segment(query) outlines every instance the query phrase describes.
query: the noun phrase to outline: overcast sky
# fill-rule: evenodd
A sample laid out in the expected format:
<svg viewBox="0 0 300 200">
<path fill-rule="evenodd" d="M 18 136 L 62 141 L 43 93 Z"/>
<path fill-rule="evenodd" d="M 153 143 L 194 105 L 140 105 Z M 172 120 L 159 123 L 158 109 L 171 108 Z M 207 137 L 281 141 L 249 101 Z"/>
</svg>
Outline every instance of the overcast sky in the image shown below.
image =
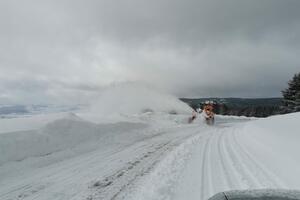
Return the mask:
<svg viewBox="0 0 300 200">
<path fill-rule="evenodd" d="M 269 97 L 280 96 L 280 92 L 294 73 L 300 72 L 300 0 L 294 0 L 157 0 L 17 0 L 0 0 L 0 103 L 32 103 L 79 102 L 108 85 L 122 82 L 135 81 L 148 84 L 174 94 L 179 97 L 206 97 L 210 96 L 227 97 Z"/>
</svg>

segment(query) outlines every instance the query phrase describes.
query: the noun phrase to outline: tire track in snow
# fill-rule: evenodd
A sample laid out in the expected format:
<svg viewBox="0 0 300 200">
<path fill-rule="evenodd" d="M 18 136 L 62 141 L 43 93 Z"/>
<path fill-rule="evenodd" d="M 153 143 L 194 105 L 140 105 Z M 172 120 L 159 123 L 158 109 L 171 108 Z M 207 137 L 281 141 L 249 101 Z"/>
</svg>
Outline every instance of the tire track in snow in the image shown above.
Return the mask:
<svg viewBox="0 0 300 200">
<path fill-rule="evenodd" d="M 191 146 L 194 150 L 192 154 L 194 154 L 191 158 L 190 162 L 186 164 L 189 165 L 188 170 L 194 170 L 198 168 L 200 170 L 192 172 L 184 172 L 190 177 L 188 178 L 182 177 L 182 180 L 178 180 L 179 186 L 176 187 L 180 190 L 178 194 L 174 194 L 175 199 L 180 199 L 186 195 L 188 195 L 188 191 L 196 191 L 191 198 L 204 200 L 216 193 L 243 185 L 242 178 L 241 180 L 242 175 L 239 174 L 234 165 L 234 162 L 229 154 L 228 146 L 225 142 L 225 137 L 227 133 L 223 131 L 225 129 L 214 128 L 214 130 L 208 132 L 199 142 L 195 144 L 196 148 Z M 185 181 L 191 181 L 197 185 L 192 185 Z M 195 174 L 193 175 L 197 177 L 191 177 L 190 174 Z M 185 188 L 186 187 L 192 187 L 195 189 Z M 197 193 L 197 186 L 199 191 Z M 201 181 L 197 181 L 198 178 Z"/>
<path fill-rule="evenodd" d="M 162 154 L 167 151 L 171 148 L 170 142 L 161 145 L 155 148 L 155 150 L 146 153 L 139 158 L 137 158 L 135 162 L 131 163 L 124 168 L 118 171 L 114 174 L 107 177 L 97 185 L 95 183 L 94 185 L 96 189 L 95 193 L 91 195 L 87 198 L 88 200 L 97 199 L 108 199 L 113 200 L 117 198 L 124 190 L 127 187 L 131 184 L 138 178 L 149 172 L 149 171 L 157 161 Z"/>
<path fill-rule="evenodd" d="M 243 157 L 240 152 L 236 149 L 236 147 L 233 143 L 232 139 L 228 136 L 231 136 L 232 132 L 229 132 L 226 134 L 225 141 L 228 145 L 227 144 L 227 149 L 237 171 L 241 176 L 242 180 L 245 184 L 246 185 L 246 189 L 249 188 L 260 188 L 261 186 L 260 180 L 257 179 L 257 177 L 255 177 L 253 173 L 249 167 L 249 161 Z"/>
<path fill-rule="evenodd" d="M 234 182 L 234 180 L 230 175 L 230 169 L 228 165 L 225 161 L 221 149 L 221 142 L 223 134 L 222 129 L 217 128 L 211 133 L 210 137 L 210 141 L 208 145 L 207 156 L 206 165 L 208 170 L 206 171 L 208 182 L 211 184 L 208 184 L 208 188 L 205 195 L 201 198 L 207 197 L 213 194 L 217 191 L 222 190 L 220 191 L 226 190 L 232 186 Z"/>
<path fill-rule="evenodd" d="M 71 186 L 75 188 L 84 183 L 90 177 L 90 183 L 99 172 L 107 174 L 113 174 L 116 170 L 111 168 L 104 163 L 119 162 L 121 154 L 125 152 L 130 151 L 133 163 L 136 156 L 143 155 L 150 151 L 150 153 L 159 154 L 157 151 L 165 142 L 179 140 L 189 136 L 189 134 L 180 136 L 176 139 L 172 138 L 165 138 L 165 132 L 161 132 L 159 133 L 136 141 L 131 144 L 118 146 L 119 147 L 105 152 L 96 150 L 92 152 L 78 156 L 54 165 L 50 165 L 45 173 L 39 174 L 33 174 L 33 177 L 29 177 L 29 179 L 20 180 L 16 185 L 7 189 L 0 193 L 0 199 L 43 199 L 50 191 L 54 191 L 52 199 L 83 199 L 82 196 L 85 196 L 86 191 L 76 190 L 71 189 L 69 194 L 64 190 L 64 186 Z M 149 155 L 145 155 L 145 160 L 149 160 L 150 156 Z M 171 143 L 168 147 L 168 148 L 172 147 Z M 123 177 L 118 174 L 118 178 Z M 122 165 L 127 163 L 122 162 Z M 164 149 L 164 153 L 167 149 Z"/>
<path fill-rule="evenodd" d="M 243 147 L 237 139 L 238 129 L 232 127 L 232 131 L 228 132 L 226 136 L 225 142 L 227 143 L 228 150 L 231 155 L 236 167 L 238 169 L 243 181 L 246 181 L 246 188 L 256 189 L 263 188 L 283 188 L 284 184 L 280 180 L 278 177 L 267 170 L 265 166 L 261 163 L 260 163 L 247 151 L 245 147 Z"/>
<path fill-rule="evenodd" d="M 241 187 L 245 187 L 244 183 L 242 180 L 241 175 L 237 169 L 236 170 L 235 162 L 233 161 L 229 151 L 228 150 L 228 144 L 225 139 L 226 133 L 223 129 L 220 136 L 220 155 L 224 161 L 224 169 L 228 175 L 228 182 L 231 182 L 232 184 L 230 188 L 230 189 L 235 188 Z"/>
<path fill-rule="evenodd" d="M 222 137 L 225 135 L 219 130 L 217 134 L 218 135 L 217 139 L 217 143 L 216 145 L 217 149 L 217 153 L 220 163 L 221 167 L 220 165 L 221 172 L 219 173 L 223 174 L 224 179 L 223 179 L 225 183 L 225 187 L 228 186 L 230 188 L 234 187 L 234 184 L 235 182 L 229 172 L 230 170 L 227 169 L 229 168 L 228 164 L 226 165 L 225 157 L 223 152 L 222 151 Z"/>
<path fill-rule="evenodd" d="M 201 199 L 205 199 L 204 198 L 207 192 L 211 192 L 212 187 L 211 178 L 210 164 L 209 157 L 211 144 L 210 144 L 212 139 L 212 135 L 209 135 L 208 138 L 205 139 L 205 142 L 203 146 L 202 153 L 201 173 L 201 178 L 202 176 L 201 183 L 201 189 L 200 187 L 201 195 Z"/>
<path fill-rule="evenodd" d="M 237 136 L 239 130 L 235 127 L 231 127 L 221 128 L 219 127 L 211 131 L 196 144 L 199 147 L 190 147 L 194 149 L 192 153 L 191 160 L 187 161 L 188 168 L 186 168 L 187 172 L 183 172 L 183 177 L 178 182 L 177 188 L 182 191 L 177 191 L 174 195 L 175 199 L 179 199 L 177 197 L 183 197 L 185 193 L 186 195 L 196 199 L 197 194 L 190 195 L 187 191 L 197 191 L 196 189 L 184 188 L 187 187 L 200 188 L 199 194 L 201 199 L 205 200 L 214 194 L 221 191 L 239 189 L 255 189 L 270 187 L 282 188 L 283 185 L 277 177 L 270 172 L 268 172 L 265 166 L 257 161 L 238 141 Z M 199 182 L 195 181 L 197 179 L 190 176 L 190 174 L 194 174 L 198 176 L 200 180 Z M 188 184 L 188 180 L 198 184 L 199 185 L 194 185 Z M 189 170 L 193 170 L 197 169 L 197 164 L 200 170 L 192 172 Z M 184 174 L 189 175 L 189 178 L 184 176 Z"/>
<path fill-rule="evenodd" d="M 104 170 L 106 166 L 98 167 L 99 162 L 96 158 L 100 156 L 103 158 L 102 161 L 103 163 L 108 161 L 114 156 L 125 150 L 127 146 L 120 146 L 118 148 L 104 152 L 94 151 L 87 154 L 80 155 L 79 157 L 74 159 L 72 158 L 66 162 L 62 161 L 64 164 L 57 167 L 54 165 L 49 167 L 48 171 L 41 177 L 37 175 L 33 175 L 35 181 L 28 184 L 28 180 L 21 180 L 15 188 L 4 193 L 0 194 L 1 199 L 9 199 L 9 196 L 18 196 L 17 200 L 18 199 L 38 199 L 42 198 L 43 192 L 41 191 L 47 188 L 47 190 L 54 190 L 52 189 L 60 190 L 64 189 L 52 183 L 58 182 L 62 185 L 76 184 L 80 182 L 81 179 L 87 175 L 89 171 Z M 74 174 L 78 174 L 78 172 L 82 172 L 80 176 L 74 176 Z M 81 170 L 85 168 L 85 171 Z M 135 151 L 140 151 L 139 149 Z M 89 163 L 89 165 L 86 164 Z"/>
<path fill-rule="evenodd" d="M 123 199 L 126 195 L 126 191 L 131 189 L 129 188 L 142 177 L 147 174 L 154 169 L 157 164 L 167 153 L 171 151 L 183 142 L 197 134 L 198 133 L 194 131 L 187 135 L 183 135 L 165 143 L 160 146 L 153 151 L 148 155 L 141 158 L 137 158 L 137 164 L 131 167 L 120 176 L 115 177 L 115 175 L 105 178 L 112 181 L 109 183 L 108 187 L 101 187 L 97 189 L 90 195 L 86 198 L 87 200 L 98 199 L 110 199 L 108 200 Z"/>
<path fill-rule="evenodd" d="M 235 131 L 231 134 L 232 138 L 231 138 L 237 148 L 242 154 L 244 154 L 245 159 L 248 160 L 248 164 L 250 165 L 254 172 L 256 177 L 260 177 L 262 185 L 265 187 L 280 188 L 285 188 L 285 186 L 279 178 L 274 174 L 268 170 L 266 168 L 263 164 L 258 162 L 257 159 L 254 159 L 253 155 L 251 155 L 247 149 L 241 145 L 237 138 L 237 132 Z"/>
</svg>

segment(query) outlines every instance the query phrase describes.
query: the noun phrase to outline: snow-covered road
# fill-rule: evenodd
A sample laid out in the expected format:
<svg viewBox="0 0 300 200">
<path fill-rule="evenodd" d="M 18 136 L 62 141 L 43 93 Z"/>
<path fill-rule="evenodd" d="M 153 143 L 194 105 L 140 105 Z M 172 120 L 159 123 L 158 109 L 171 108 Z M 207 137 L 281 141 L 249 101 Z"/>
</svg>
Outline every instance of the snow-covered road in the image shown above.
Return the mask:
<svg viewBox="0 0 300 200">
<path fill-rule="evenodd" d="M 39 167 L 37 162 L 43 162 L 43 159 L 51 159 L 51 156 L 57 155 L 50 155 L 39 158 L 26 159 L 19 164 L 29 162 L 31 165 L 38 165 L 33 168 L 27 169 L 22 173 L 23 168 L 18 165 L 18 162 L 11 163 L 0 167 L 0 173 L 2 171 L 3 177 L 0 181 L 0 199 L 6 200 L 13 199 L 110 199 L 114 199 L 125 190 L 125 188 L 148 172 L 169 152 L 188 138 L 198 133 L 198 128 L 193 127 L 171 128 L 157 131 L 158 132 L 127 143 L 122 143 L 105 147 L 68 159 L 56 162 L 52 164 Z M 8 171 L 8 175 L 3 173 Z"/>
<path fill-rule="evenodd" d="M 186 199 L 198 199 L 204 200 L 218 192 L 235 189 L 282 188 L 288 188 L 292 185 L 296 190 L 298 182 L 293 176 L 277 176 L 282 172 L 270 167 L 269 163 L 274 163 L 264 147 L 265 141 L 259 140 L 250 141 L 248 132 L 253 129 L 247 129 L 245 135 L 245 127 L 248 123 L 243 119 L 221 118 L 214 127 L 196 123 L 191 125 L 178 123 L 169 126 L 140 128 L 123 132 L 116 132 L 117 139 L 112 143 L 106 142 L 101 139 L 93 141 L 99 146 L 85 151 L 77 147 L 36 157 L 30 157 L 23 160 L 6 163 L 0 166 L 0 200 L 7 200 L 51 200 L 79 199 L 83 200 L 114 199 L 146 200 L 173 199 L 177 200 Z M 295 184 L 287 184 L 282 180 L 287 177 L 286 181 Z M 297 175 L 298 171 L 294 168 L 292 173 Z M 263 147 L 257 151 L 252 146 L 259 147 Z M 67 127 L 73 125 L 69 121 Z M 120 127 L 131 124 L 121 124 Z M 87 124 L 95 128 L 93 124 Z M 267 158 L 268 162 L 263 161 Z"/>
<path fill-rule="evenodd" d="M 191 157 L 186 166 L 176 186 L 175 193 L 172 199 L 180 200 L 181 199 L 206 199 L 219 192 L 237 189 L 262 188 L 282 188 L 284 187 L 275 175 L 270 172 L 263 164 L 258 162 L 256 158 L 252 156 L 245 147 L 241 145 L 237 137 L 239 133 L 239 125 L 238 127 L 216 128 L 200 140 L 193 148 Z"/>
</svg>

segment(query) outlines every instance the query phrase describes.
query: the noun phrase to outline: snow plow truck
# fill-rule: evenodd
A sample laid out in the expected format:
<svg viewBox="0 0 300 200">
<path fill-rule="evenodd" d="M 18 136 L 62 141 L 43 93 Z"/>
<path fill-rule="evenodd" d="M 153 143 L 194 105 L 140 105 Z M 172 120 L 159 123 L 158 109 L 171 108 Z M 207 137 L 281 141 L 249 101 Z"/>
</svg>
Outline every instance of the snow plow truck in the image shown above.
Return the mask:
<svg viewBox="0 0 300 200">
<path fill-rule="evenodd" d="M 215 120 L 215 114 L 213 110 L 213 105 L 215 104 L 211 101 L 207 101 L 207 103 L 206 101 L 203 107 L 203 114 L 205 122 L 210 125 L 213 125 Z"/>
</svg>

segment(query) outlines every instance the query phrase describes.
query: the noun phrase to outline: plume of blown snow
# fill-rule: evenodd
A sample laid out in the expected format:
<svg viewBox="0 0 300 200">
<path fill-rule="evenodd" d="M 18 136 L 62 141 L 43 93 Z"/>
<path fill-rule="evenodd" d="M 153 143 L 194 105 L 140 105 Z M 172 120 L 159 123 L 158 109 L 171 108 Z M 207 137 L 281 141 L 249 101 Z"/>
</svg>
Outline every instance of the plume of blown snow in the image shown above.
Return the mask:
<svg viewBox="0 0 300 200">
<path fill-rule="evenodd" d="M 177 97 L 167 94 L 166 94 L 144 85 L 132 83 L 127 83 L 123 84 L 113 85 L 102 90 L 100 94 L 92 104 L 91 109 L 92 112 L 107 116 L 112 115 L 118 114 L 123 115 L 127 115 L 142 114 L 148 112 L 159 112 L 173 114 L 187 114 L 191 113 L 192 109 L 188 105 L 181 101 Z"/>
</svg>

